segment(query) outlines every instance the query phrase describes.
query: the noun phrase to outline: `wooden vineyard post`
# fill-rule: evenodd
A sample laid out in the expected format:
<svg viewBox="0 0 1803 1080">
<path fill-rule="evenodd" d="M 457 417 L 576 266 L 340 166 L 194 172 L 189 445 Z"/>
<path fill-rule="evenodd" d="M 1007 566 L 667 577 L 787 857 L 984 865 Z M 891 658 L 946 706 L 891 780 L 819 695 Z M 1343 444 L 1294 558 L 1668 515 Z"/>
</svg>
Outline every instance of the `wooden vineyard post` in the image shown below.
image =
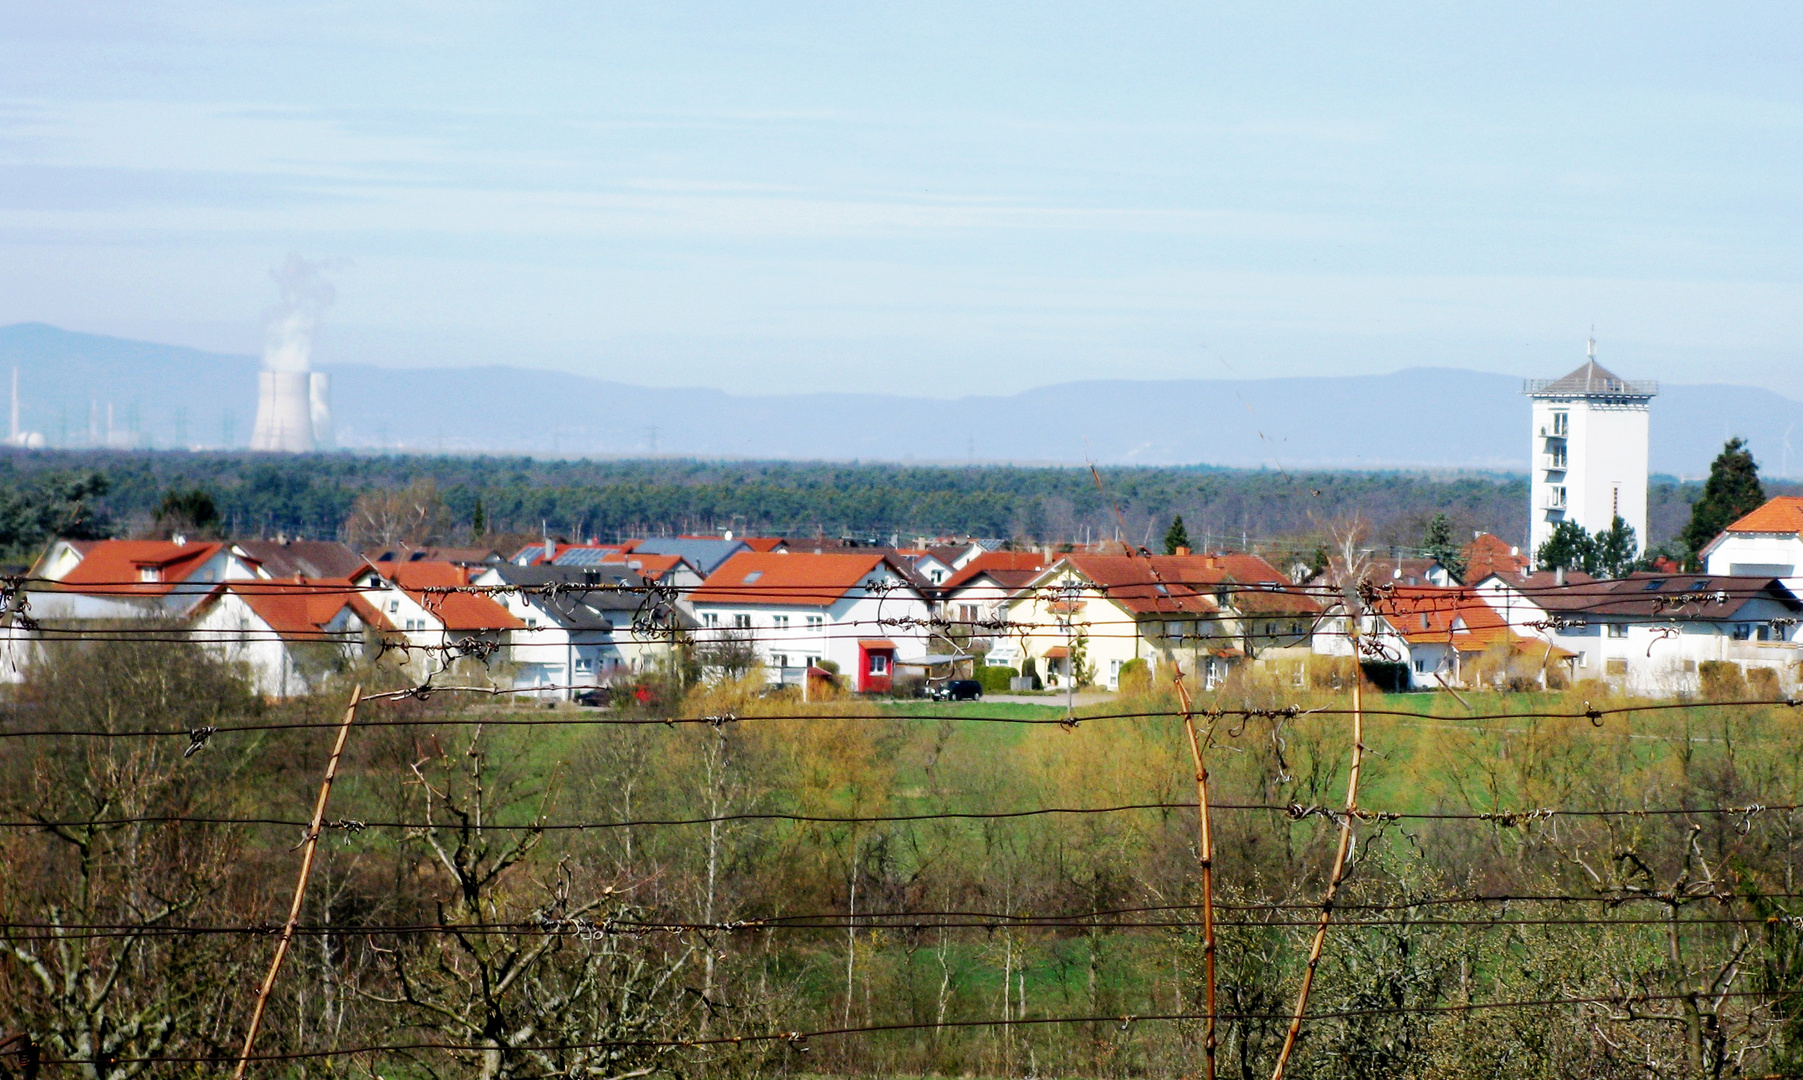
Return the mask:
<svg viewBox="0 0 1803 1080">
<path fill-rule="evenodd" d="M 256 1040 L 271 990 L 282 966 L 300 916 L 328 800 L 340 759 L 361 698 L 361 686 L 353 690 L 348 707 L 338 728 L 335 741 L 327 764 L 309 829 L 304 840 L 304 852 L 289 914 L 280 935 L 274 957 L 259 990 L 242 1050 L 232 1075 L 233 1080 L 242 1080 Z"/>
<path fill-rule="evenodd" d="M 1362 678 L 1355 670 L 1353 687 L 1352 748 L 1344 816 L 1341 820 L 1337 848 L 1329 880 L 1323 896 L 1322 909 L 1312 942 L 1295 1009 L 1273 1075 L 1273 1080 L 1281 1080 L 1299 1035 L 1317 967 L 1322 954 L 1337 891 L 1343 879 L 1351 842 L 1352 829 L 1357 816 L 1359 783 L 1363 752 L 1362 735 Z"/>
<path fill-rule="evenodd" d="M 1199 857 L 1201 876 L 1202 927 L 1204 956 L 1206 1017 L 1204 1044 L 1204 1080 L 1215 1080 L 1216 1050 L 1216 940 L 1212 894 L 1212 839 L 1206 768 L 1202 745 L 1194 721 L 1189 693 L 1178 665 L 1174 681 L 1182 708 L 1188 742 L 1194 764 L 1199 820 Z"/>
</svg>

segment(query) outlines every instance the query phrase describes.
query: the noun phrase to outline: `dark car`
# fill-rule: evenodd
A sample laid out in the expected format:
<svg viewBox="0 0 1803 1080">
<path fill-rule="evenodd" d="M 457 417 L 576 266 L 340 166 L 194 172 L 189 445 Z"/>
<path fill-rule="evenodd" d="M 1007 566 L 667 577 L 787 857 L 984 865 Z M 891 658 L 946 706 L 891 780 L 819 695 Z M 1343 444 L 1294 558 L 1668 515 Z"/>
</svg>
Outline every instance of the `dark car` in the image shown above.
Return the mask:
<svg viewBox="0 0 1803 1080">
<path fill-rule="evenodd" d="M 951 680 L 939 688 L 935 695 L 939 700 L 960 701 L 967 701 L 980 699 L 982 695 L 982 686 L 977 680 L 967 679 Z"/>
<path fill-rule="evenodd" d="M 580 706 L 603 708 L 610 706 L 613 698 L 613 691 L 611 687 L 592 687 L 575 694 L 575 703 Z"/>
</svg>

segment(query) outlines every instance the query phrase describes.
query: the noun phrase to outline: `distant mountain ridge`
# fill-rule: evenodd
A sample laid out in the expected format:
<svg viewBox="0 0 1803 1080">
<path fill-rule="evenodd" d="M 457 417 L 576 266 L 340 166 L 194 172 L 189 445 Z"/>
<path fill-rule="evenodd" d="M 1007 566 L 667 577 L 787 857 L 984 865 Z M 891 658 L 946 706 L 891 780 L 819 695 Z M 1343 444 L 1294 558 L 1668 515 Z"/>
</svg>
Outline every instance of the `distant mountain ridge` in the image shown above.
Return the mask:
<svg viewBox="0 0 1803 1080">
<path fill-rule="evenodd" d="M 1125 464 L 1368 470 L 1396 468 L 1525 471 L 1528 459 L 1528 404 L 1515 377 L 1445 368 L 1412 369 L 1384 375 L 1226 380 L 1091 380 L 1013 392 L 933 400 L 894 392 L 734 395 L 719 390 L 646 388 L 561 372 L 509 367 L 389 369 L 366 365 L 320 365 L 332 375 L 334 415 L 341 447 L 419 452 L 616 456 L 671 455 L 754 459 Z M 23 427 L 44 433 L 53 445 L 90 445 L 105 438 L 109 402 L 114 443 L 156 446 L 244 446 L 254 419 L 258 359 L 70 331 L 28 322 L 0 328 L 0 366 L 20 368 Z M 1803 404 L 1757 388 L 1715 384 L 1666 384 L 1652 406 L 1652 468 L 1659 473 L 1699 476 L 1730 434 L 1748 437 L 1767 474 L 1799 470 L 1803 455 L 1787 454 L 1784 443 L 1803 423 Z M 1556 377 L 1581 362 L 1581 357 L 1552 362 L 1536 376 Z"/>
</svg>

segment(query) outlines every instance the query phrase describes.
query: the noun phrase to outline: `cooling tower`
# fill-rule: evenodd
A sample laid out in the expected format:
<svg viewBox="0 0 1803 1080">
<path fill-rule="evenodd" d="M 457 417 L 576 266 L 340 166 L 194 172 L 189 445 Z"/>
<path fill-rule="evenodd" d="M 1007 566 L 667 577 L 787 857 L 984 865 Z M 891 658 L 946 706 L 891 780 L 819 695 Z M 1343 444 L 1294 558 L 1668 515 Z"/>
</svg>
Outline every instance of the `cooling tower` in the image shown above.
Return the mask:
<svg viewBox="0 0 1803 1080">
<path fill-rule="evenodd" d="M 330 388 L 329 375 L 313 371 L 309 376 L 309 411 L 314 447 L 321 450 L 332 449 L 335 445 L 335 436 L 330 407 Z"/>
<path fill-rule="evenodd" d="M 315 447 L 313 432 L 313 414 L 310 402 L 309 371 L 260 371 L 258 408 L 251 444 L 251 450 L 287 452 L 311 452 Z"/>
</svg>

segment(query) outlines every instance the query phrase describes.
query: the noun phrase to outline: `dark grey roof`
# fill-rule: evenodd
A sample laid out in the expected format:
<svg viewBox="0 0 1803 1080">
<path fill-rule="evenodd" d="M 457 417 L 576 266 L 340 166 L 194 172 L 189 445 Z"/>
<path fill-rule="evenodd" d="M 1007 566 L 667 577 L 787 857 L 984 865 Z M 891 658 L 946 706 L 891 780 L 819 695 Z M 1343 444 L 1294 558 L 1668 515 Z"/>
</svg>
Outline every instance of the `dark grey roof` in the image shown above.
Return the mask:
<svg viewBox="0 0 1803 1080">
<path fill-rule="evenodd" d="M 1650 380 L 1623 380 L 1592 359 L 1574 371 L 1557 380 L 1528 380 L 1524 386 L 1524 392 L 1533 396 L 1575 397 L 1651 397 L 1658 393 L 1658 382 Z"/>
<path fill-rule="evenodd" d="M 1637 572 L 1621 579 L 1568 580 L 1565 586 L 1557 586 L 1550 572 L 1540 572 L 1523 582 L 1512 583 L 1529 599 L 1547 611 L 1571 616 L 1622 617 L 1642 620 L 1732 622 L 1743 608 L 1756 600 L 1773 600 L 1795 611 L 1803 606 L 1776 578 L 1682 573 Z"/>
<path fill-rule="evenodd" d="M 711 574 L 731 556 L 750 548 L 739 540 L 699 538 L 655 538 L 640 541 L 633 547 L 633 551 L 648 554 L 675 555 L 684 558 L 698 569 L 704 577 Z"/>
<path fill-rule="evenodd" d="M 624 566 L 579 567 L 550 565 L 531 566 L 503 563 L 489 567 L 505 584 L 527 587 L 558 583 L 589 587 L 532 598 L 534 604 L 567 628 L 601 630 L 629 627 L 647 603 L 656 608 L 659 625 L 691 627 L 694 623 L 667 600 L 653 596 L 642 577 Z"/>
<path fill-rule="evenodd" d="M 346 578 L 364 568 L 366 564 L 362 557 L 343 544 L 335 541 L 311 541 L 297 540 L 284 542 L 256 540 L 237 542 L 235 546 L 257 561 L 271 577 Z"/>
</svg>

